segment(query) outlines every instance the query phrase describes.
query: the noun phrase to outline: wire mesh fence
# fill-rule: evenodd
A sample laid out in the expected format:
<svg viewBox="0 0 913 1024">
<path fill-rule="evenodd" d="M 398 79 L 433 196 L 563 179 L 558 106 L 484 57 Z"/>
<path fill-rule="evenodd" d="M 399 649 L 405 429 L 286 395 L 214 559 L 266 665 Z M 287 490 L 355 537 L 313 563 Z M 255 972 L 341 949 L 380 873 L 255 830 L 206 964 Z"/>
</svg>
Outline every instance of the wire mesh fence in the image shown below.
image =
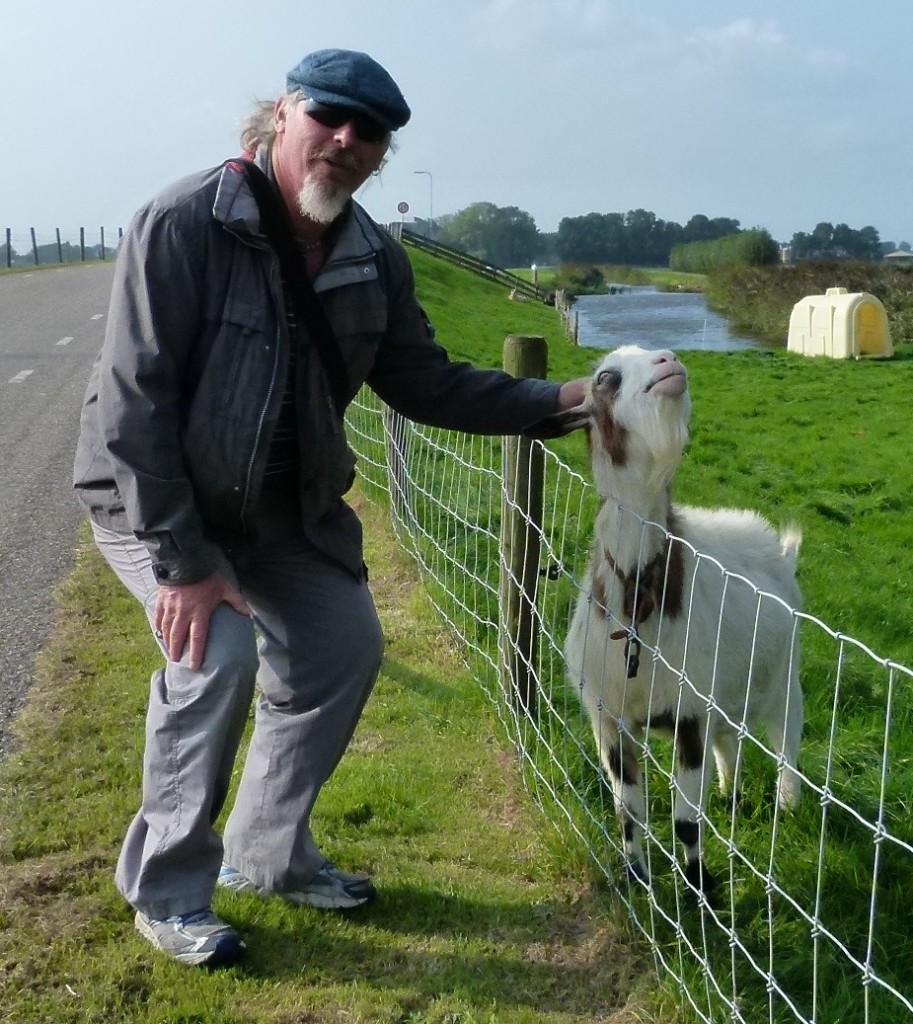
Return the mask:
<svg viewBox="0 0 913 1024">
<path fill-rule="evenodd" d="M 700 891 L 687 879 L 678 853 L 673 808 L 681 794 L 673 743 L 652 734 L 632 737 L 646 797 L 640 822 L 649 881 L 627 871 L 623 833 L 574 673 L 569 673 L 563 649 L 571 612 L 585 586 L 581 581 L 601 500 L 587 480 L 538 442 L 533 447 L 542 472 L 541 507 L 534 516 L 516 504 L 511 479 L 529 471 L 526 465 L 504 466 L 501 440 L 458 434 L 408 423 L 364 391 L 349 410 L 348 427 L 367 493 L 388 502 L 398 540 L 414 558 L 432 600 L 447 627 L 459 638 L 465 660 L 481 683 L 520 757 L 527 786 L 566 842 L 585 846 L 595 871 L 623 903 L 663 976 L 676 986 L 694 1019 L 709 1022 L 894 1022 L 913 1013 L 913 934 L 908 895 L 913 889 L 913 830 L 909 806 L 913 769 L 913 672 L 803 611 L 790 609 L 802 638 L 802 679 L 806 694 L 806 724 L 799 769 L 803 797 L 797 809 L 784 812 L 774 798 L 784 759 L 740 716 L 731 719 L 739 799 L 728 802 L 718 793 L 692 808 L 699 821 L 704 855 L 722 884 L 711 894 Z M 534 592 L 528 609 L 533 631 L 519 645 L 504 620 L 505 586 L 523 585 L 509 551 L 507 518 L 519 515 L 526 521 L 525 543 L 535 555 Z M 661 641 L 643 649 L 644 664 L 660 665 L 666 655 Z M 707 691 L 680 669 L 681 685 L 695 695 Z M 517 693 L 518 665 L 528 676 L 532 693 Z M 705 713 L 719 714 L 710 696 Z"/>
</svg>

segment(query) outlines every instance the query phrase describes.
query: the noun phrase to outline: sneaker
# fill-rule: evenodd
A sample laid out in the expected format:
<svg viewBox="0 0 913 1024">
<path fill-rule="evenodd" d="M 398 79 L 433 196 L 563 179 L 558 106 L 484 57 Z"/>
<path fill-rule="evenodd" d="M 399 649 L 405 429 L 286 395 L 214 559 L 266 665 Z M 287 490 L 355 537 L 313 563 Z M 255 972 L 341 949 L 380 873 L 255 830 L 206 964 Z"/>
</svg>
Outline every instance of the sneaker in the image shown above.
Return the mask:
<svg viewBox="0 0 913 1024">
<path fill-rule="evenodd" d="M 307 905 L 321 909 L 353 909 L 371 902 L 376 896 L 376 890 L 372 882 L 365 876 L 346 873 L 327 861 L 313 878 L 300 890 L 278 893 L 283 899 L 297 905 Z M 234 892 L 246 892 L 266 896 L 271 894 L 258 886 L 236 869 L 223 863 L 217 884 Z"/>
<path fill-rule="evenodd" d="M 180 963 L 192 965 L 218 966 L 232 963 L 239 959 L 246 947 L 236 932 L 206 907 L 193 912 L 161 919 L 152 918 L 140 911 L 136 912 L 135 927 L 152 945 Z"/>
</svg>

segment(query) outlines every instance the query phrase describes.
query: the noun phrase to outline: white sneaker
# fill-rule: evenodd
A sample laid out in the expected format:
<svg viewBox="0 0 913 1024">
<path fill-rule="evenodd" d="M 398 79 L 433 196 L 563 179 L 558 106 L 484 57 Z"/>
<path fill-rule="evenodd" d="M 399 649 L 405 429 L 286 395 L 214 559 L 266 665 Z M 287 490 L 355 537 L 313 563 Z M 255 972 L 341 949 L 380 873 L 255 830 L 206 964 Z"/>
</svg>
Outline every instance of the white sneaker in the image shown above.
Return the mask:
<svg viewBox="0 0 913 1024">
<path fill-rule="evenodd" d="M 364 876 L 346 873 L 327 860 L 313 878 L 299 890 L 275 893 L 282 898 L 297 905 L 307 905 L 322 909 L 352 909 L 365 905 L 376 898 L 376 890 L 370 879 Z M 265 896 L 273 894 L 258 886 L 236 869 L 224 863 L 217 881 L 218 885 L 234 892 L 247 892 Z"/>
<path fill-rule="evenodd" d="M 154 947 L 164 952 L 177 961 L 189 965 L 219 966 L 232 963 L 239 959 L 246 947 L 235 930 L 206 908 L 192 912 L 157 920 L 138 910 L 135 917 L 135 927 Z"/>
</svg>

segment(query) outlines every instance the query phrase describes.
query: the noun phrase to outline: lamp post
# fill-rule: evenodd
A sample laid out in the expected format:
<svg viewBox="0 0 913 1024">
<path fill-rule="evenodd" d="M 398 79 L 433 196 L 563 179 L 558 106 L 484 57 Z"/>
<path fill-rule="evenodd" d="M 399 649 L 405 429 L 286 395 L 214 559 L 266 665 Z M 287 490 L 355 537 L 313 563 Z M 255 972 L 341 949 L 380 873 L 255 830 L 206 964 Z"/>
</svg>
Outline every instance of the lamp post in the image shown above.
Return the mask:
<svg viewBox="0 0 913 1024">
<path fill-rule="evenodd" d="M 428 237 L 433 239 L 434 231 L 433 206 L 433 177 L 430 171 L 423 170 L 418 170 L 413 173 L 420 175 L 427 175 L 429 182 L 429 216 Z"/>
</svg>

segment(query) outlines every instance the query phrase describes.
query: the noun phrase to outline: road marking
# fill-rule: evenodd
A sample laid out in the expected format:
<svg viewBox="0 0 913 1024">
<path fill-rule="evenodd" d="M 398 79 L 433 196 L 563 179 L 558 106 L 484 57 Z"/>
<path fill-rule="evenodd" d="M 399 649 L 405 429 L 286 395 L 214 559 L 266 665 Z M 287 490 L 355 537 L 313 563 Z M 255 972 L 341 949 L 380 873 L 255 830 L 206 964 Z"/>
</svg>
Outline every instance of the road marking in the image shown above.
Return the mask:
<svg viewBox="0 0 913 1024">
<path fill-rule="evenodd" d="M 31 370 L 24 370 L 19 373 L 13 377 L 9 379 L 8 383 L 18 383 L 22 382 L 31 375 L 35 371 Z"/>
<path fill-rule="evenodd" d="M 59 347 L 65 346 L 74 341 L 74 337 L 70 336 L 67 336 L 62 338 L 56 342 L 56 346 Z"/>
<path fill-rule="evenodd" d="M 94 320 L 99 320 L 103 318 L 105 314 L 101 313 L 99 313 L 94 315 L 89 319 Z"/>
</svg>

